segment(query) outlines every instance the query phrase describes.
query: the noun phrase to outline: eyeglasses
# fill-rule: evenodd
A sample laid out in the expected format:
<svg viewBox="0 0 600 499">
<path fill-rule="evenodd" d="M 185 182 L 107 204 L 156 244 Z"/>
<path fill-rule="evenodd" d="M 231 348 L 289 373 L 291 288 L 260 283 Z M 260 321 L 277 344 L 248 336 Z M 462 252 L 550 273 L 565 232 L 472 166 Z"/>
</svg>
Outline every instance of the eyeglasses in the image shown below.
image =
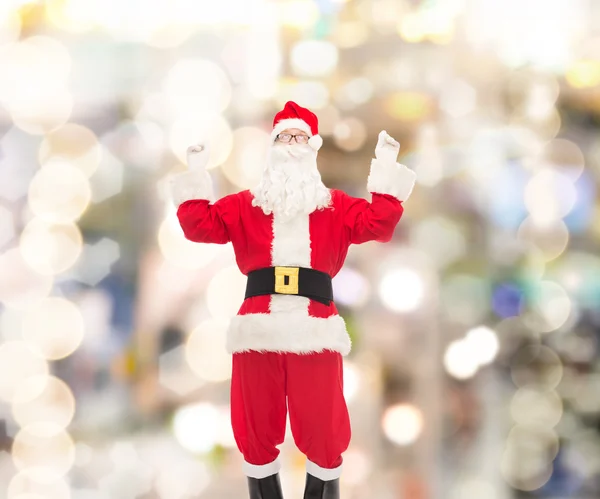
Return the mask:
<svg viewBox="0 0 600 499">
<path fill-rule="evenodd" d="M 295 137 L 296 142 L 301 144 L 305 144 L 308 143 L 309 137 L 309 136 L 303 134 L 295 135 L 284 133 L 282 134 L 278 134 L 276 138 L 280 141 L 284 143 L 290 143 L 293 137 L 294 139 Z"/>
</svg>

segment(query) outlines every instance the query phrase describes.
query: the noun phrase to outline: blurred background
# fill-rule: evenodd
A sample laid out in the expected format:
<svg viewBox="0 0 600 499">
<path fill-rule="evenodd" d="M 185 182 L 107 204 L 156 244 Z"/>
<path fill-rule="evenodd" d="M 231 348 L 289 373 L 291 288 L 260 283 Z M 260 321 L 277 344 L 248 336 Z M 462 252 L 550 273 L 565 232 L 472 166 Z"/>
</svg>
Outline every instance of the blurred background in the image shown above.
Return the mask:
<svg viewBox="0 0 600 499">
<path fill-rule="evenodd" d="M 184 240 L 164 185 L 169 175 L 185 170 L 185 148 L 204 139 L 212 142 L 211 174 L 218 196 L 254 186 L 262 172 L 273 116 L 290 99 L 316 112 L 325 142 L 318 158 L 325 184 L 368 199 L 365 182 L 379 131 L 385 129 L 402 144 L 400 161 L 417 171 L 418 181 L 391 243 L 352 246 L 344 269 L 334 280 L 335 299 L 352 335 L 353 351 L 345 360 L 345 388 L 354 433 L 342 479 L 342 498 L 429 499 L 596 498 L 600 496 L 600 207 L 596 194 L 600 176 L 600 2 L 589 0 L 216 0 L 32 0 L 2 0 L 0 7 L 0 499 L 166 499 L 246 497 L 246 482 L 229 424 L 230 357 L 224 350 L 224 330 L 242 302 L 245 280 L 236 268 L 231 245 L 197 245 Z M 301 497 L 305 462 L 288 433 L 282 452 L 285 497 Z"/>
</svg>

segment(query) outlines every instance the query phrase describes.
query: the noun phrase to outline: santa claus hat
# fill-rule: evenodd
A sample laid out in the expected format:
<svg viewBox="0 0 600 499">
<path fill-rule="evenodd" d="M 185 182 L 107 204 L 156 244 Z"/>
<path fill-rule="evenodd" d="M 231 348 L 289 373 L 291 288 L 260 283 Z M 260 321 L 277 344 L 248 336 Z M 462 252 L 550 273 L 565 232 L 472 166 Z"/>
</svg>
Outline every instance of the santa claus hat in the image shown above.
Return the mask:
<svg viewBox="0 0 600 499">
<path fill-rule="evenodd" d="M 273 142 L 279 133 L 286 129 L 293 128 L 299 129 L 307 133 L 310 137 L 309 144 L 317 151 L 322 145 L 323 141 L 321 137 L 318 133 L 318 119 L 316 115 L 309 110 L 300 106 L 296 103 L 292 101 L 288 101 L 285 105 L 283 110 L 276 114 L 273 121 L 273 128 L 271 136 Z"/>
</svg>

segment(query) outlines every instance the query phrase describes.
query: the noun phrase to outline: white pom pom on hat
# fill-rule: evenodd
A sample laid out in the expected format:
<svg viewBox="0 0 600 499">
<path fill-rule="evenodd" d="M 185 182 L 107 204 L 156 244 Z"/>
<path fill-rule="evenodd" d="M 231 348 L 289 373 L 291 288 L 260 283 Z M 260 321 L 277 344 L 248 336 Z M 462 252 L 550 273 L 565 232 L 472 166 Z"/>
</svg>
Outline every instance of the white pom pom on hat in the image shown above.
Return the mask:
<svg viewBox="0 0 600 499">
<path fill-rule="evenodd" d="M 311 147 L 316 151 L 317 151 L 322 147 L 323 141 L 322 137 L 321 136 L 317 134 L 318 135 L 313 135 L 309 140 L 308 142 Z"/>
</svg>

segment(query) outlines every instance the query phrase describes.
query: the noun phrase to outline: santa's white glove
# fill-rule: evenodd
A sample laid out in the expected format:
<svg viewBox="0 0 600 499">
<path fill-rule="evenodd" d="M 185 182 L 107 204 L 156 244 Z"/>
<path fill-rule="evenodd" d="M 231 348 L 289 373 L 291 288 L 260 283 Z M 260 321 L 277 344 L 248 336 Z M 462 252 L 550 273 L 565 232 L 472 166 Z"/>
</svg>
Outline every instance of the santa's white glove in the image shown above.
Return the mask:
<svg viewBox="0 0 600 499">
<path fill-rule="evenodd" d="M 200 173 L 206 170 L 210 157 L 210 149 L 208 145 L 204 144 L 199 144 L 188 147 L 187 152 L 187 164 L 190 171 Z"/>
<path fill-rule="evenodd" d="M 210 148 L 205 144 L 199 144 L 188 147 L 187 152 L 187 159 L 188 171 L 177 174 L 171 177 L 170 182 L 170 189 L 172 198 L 176 207 L 185 201 L 194 199 L 213 200 L 213 194 L 211 178 L 206 170 L 210 156 Z"/>
<path fill-rule="evenodd" d="M 375 155 L 378 160 L 385 164 L 395 164 L 400 150 L 400 143 L 394 139 L 384 130 L 379 133 L 378 140 L 375 150 Z"/>
<path fill-rule="evenodd" d="M 400 149 L 400 143 L 389 136 L 386 131 L 380 131 L 379 138 L 375 150 L 376 159 L 372 159 L 371 168 L 367 184 L 368 191 L 372 193 L 387 194 L 391 195 L 402 201 L 406 201 L 411 194 L 416 180 L 416 173 L 404 165 L 397 163 L 397 159 Z"/>
</svg>

